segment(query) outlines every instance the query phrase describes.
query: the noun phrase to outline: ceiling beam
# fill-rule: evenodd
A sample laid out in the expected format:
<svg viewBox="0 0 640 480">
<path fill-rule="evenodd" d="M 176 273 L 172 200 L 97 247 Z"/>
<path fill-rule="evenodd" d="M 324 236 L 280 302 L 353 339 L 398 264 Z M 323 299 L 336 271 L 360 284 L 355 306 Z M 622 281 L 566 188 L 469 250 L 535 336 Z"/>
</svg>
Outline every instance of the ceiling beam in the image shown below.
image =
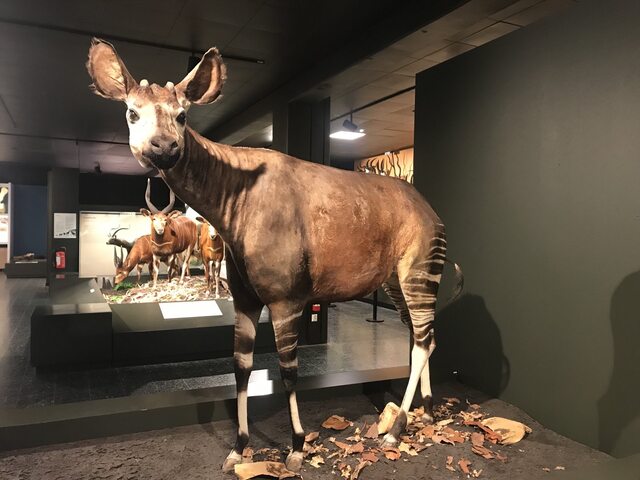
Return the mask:
<svg viewBox="0 0 640 480">
<path fill-rule="evenodd" d="M 341 72 L 359 61 L 372 55 L 391 45 L 405 36 L 418 30 L 465 4 L 470 0 L 433 0 L 429 1 L 408 2 L 400 3 L 396 13 L 369 26 L 362 32 L 354 32 L 352 36 L 353 40 L 338 49 L 332 54 L 320 60 L 311 68 L 300 73 L 259 101 L 242 109 L 237 115 L 224 119 L 219 126 L 204 132 L 205 136 L 217 141 L 234 144 L 241 140 L 234 134 L 250 124 L 271 113 L 276 106 L 300 97 L 327 79 Z"/>
</svg>

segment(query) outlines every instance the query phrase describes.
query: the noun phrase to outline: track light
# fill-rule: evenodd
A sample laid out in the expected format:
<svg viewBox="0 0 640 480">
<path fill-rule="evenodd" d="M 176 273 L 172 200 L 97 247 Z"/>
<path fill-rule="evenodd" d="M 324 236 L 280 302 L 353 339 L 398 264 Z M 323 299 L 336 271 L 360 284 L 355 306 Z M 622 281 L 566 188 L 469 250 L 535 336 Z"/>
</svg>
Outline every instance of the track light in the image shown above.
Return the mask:
<svg viewBox="0 0 640 480">
<path fill-rule="evenodd" d="M 349 119 L 345 119 L 342 125 L 342 129 L 329 135 L 331 138 L 347 140 L 354 140 L 365 136 L 364 129 L 359 128 L 353 121 L 352 114 L 350 113 Z"/>
</svg>

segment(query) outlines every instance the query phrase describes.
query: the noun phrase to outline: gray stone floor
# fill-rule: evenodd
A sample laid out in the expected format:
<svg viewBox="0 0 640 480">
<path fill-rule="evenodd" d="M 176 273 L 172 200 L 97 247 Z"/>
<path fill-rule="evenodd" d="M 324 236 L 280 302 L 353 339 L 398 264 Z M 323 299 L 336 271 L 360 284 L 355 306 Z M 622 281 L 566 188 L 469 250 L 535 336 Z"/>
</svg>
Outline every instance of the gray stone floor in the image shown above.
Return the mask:
<svg viewBox="0 0 640 480">
<path fill-rule="evenodd" d="M 47 290 L 42 279 L 8 279 L 0 273 L 0 407 L 29 407 L 169 391 L 194 389 L 234 384 L 232 358 L 151 365 L 95 369 L 62 370 L 38 372 L 29 364 L 30 315 L 35 305 L 47 303 Z M 328 344 L 300 347 L 300 376 L 408 365 L 408 331 L 401 323 L 395 311 L 379 309 L 379 318 L 386 322 L 375 324 L 364 322 L 371 313 L 371 305 L 354 301 L 339 304 L 329 310 Z M 255 356 L 255 377 L 279 378 L 277 358 L 273 352 Z"/>
</svg>

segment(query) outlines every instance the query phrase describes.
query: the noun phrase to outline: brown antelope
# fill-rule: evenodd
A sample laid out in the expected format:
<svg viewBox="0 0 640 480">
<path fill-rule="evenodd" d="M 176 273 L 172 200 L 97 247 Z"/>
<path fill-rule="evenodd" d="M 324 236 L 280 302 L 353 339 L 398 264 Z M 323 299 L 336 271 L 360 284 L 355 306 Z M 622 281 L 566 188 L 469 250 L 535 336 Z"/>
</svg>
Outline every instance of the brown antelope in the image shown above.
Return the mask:
<svg viewBox="0 0 640 480">
<path fill-rule="evenodd" d="M 285 463 L 290 470 L 299 471 L 303 460 L 304 431 L 300 422 L 296 397 L 298 320 L 308 302 L 341 301 L 362 297 L 384 284 L 391 294 L 402 320 L 411 327 L 413 341 L 410 376 L 398 417 L 383 443 L 393 446 L 407 425 L 407 413 L 419 382 L 425 410 L 423 422 L 433 421 L 428 359 L 435 346 L 433 328 L 436 297 L 446 257 L 445 229 L 437 215 L 412 185 L 399 179 L 346 171 L 303 161 L 272 150 L 232 147 L 207 140 L 185 124 L 190 104 L 210 104 L 219 97 L 225 78 L 225 68 L 217 48 L 209 49 L 195 68 L 178 84 L 168 83 L 163 87 L 144 80 L 137 84 L 110 43 L 93 38 L 87 65 L 95 94 L 126 103 L 131 152 L 143 167 L 156 167 L 164 180 L 182 199 L 213 224 L 226 244 L 228 277 L 236 313 L 234 354 L 239 424 L 236 443 L 223 465 L 223 471 L 232 471 L 248 442 L 247 387 L 252 367 L 257 322 L 264 304 L 270 308 L 281 372 L 288 399 L 294 446 Z"/>
<path fill-rule="evenodd" d="M 140 283 L 143 266 L 148 264 L 149 275 L 153 278 L 154 274 L 153 257 L 151 239 L 151 235 L 144 235 L 135 240 L 135 241 L 128 250 L 126 258 L 122 258 L 122 254 L 118 255 L 114 246 L 114 264 L 116 268 L 116 274 L 114 284 L 116 285 L 122 282 L 134 268 L 137 268 L 137 282 Z M 161 261 L 166 264 L 168 268 L 168 278 L 171 279 L 172 275 L 172 263 L 168 257 L 161 257 Z"/>
<path fill-rule="evenodd" d="M 213 226 L 207 220 L 199 216 L 195 219 L 200 222 L 199 229 L 199 244 L 200 254 L 204 268 L 207 285 L 207 291 L 210 293 L 212 289 L 211 286 L 215 281 L 215 298 L 219 298 L 220 273 L 222 260 L 224 259 L 224 242 Z"/>
<path fill-rule="evenodd" d="M 150 178 L 148 180 L 145 198 L 149 210 L 142 208 L 140 212 L 151 219 L 151 233 L 150 238 L 153 257 L 153 287 L 157 287 L 157 281 L 161 258 L 168 258 L 170 263 L 169 270 L 169 279 L 171 279 L 171 274 L 174 269 L 179 258 L 183 259 L 180 280 L 182 284 L 189 265 L 191 256 L 197 246 L 197 226 L 191 219 L 184 217 L 182 212 L 178 210 L 171 211 L 175 200 L 175 194 L 170 190 L 170 204 L 161 211 L 154 206 L 150 198 Z"/>
</svg>

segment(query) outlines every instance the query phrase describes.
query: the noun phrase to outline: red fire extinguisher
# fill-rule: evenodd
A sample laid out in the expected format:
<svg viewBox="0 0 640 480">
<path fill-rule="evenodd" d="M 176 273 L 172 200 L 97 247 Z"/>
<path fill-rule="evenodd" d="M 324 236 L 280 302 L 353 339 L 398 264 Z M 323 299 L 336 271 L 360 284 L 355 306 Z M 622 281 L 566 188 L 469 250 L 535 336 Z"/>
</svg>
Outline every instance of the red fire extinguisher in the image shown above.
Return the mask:
<svg viewBox="0 0 640 480">
<path fill-rule="evenodd" d="M 58 270 L 64 270 L 66 265 L 66 247 L 58 247 L 55 251 L 55 268 Z"/>
</svg>

